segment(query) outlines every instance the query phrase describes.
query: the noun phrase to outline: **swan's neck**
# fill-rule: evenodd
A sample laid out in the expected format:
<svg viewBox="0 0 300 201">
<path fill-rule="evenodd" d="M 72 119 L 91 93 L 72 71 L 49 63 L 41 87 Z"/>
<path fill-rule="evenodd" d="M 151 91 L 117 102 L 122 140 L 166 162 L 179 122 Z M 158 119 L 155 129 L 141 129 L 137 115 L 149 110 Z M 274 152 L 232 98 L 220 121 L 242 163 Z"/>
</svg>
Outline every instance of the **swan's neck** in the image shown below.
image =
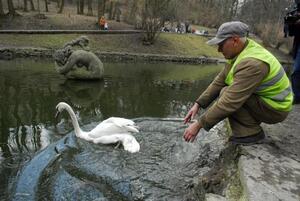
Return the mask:
<svg viewBox="0 0 300 201">
<path fill-rule="evenodd" d="M 80 129 L 78 121 L 75 114 L 73 110 L 70 106 L 68 106 L 65 108 L 69 114 L 71 118 L 74 129 L 74 131 L 77 137 L 81 137 L 83 135 L 83 131 Z"/>
</svg>

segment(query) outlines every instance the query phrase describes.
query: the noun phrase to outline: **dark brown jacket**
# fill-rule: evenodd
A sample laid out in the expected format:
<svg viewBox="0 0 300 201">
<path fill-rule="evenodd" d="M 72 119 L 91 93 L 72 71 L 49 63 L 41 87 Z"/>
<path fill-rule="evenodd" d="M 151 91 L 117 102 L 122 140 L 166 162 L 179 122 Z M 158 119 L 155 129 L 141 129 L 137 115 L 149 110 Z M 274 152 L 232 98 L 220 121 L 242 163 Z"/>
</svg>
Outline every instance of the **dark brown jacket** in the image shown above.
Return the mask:
<svg viewBox="0 0 300 201">
<path fill-rule="evenodd" d="M 231 64 L 226 64 L 222 71 L 218 74 L 214 80 L 209 86 L 201 95 L 197 100 L 200 105 L 200 107 L 205 108 L 209 106 L 214 100 L 216 100 L 213 104 L 199 119 L 204 129 L 208 130 L 216 124 L 238 110 L 255 91 L 262 81 L 269 73 L 269 67 L 267 64 L 260 60 L 252 58 L 247 58 L 241 62 L 235 67 L 234 76 L 234 80 L 232 85 L 228 86 L 226 90 L 223 91 L 221 96 L 219 96 L 220 92 L 226 85 L 225 80 L 231 68 Z"/>
</svg>

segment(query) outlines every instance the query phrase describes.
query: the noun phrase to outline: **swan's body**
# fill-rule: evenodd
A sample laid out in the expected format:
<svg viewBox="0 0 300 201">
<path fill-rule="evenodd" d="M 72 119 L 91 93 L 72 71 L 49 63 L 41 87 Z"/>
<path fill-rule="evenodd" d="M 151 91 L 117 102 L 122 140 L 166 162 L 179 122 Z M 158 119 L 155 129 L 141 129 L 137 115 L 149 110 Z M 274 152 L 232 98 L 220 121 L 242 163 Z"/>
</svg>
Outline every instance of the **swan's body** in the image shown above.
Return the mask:
<svg viewBox="0 0 300 201">
<path fill-rule="evenodd" d="M 107 135 L 97 138 L 96 137 L 93 141 L 93 143 L 97 144 L 100 143 L 105 144 L 109 144 L 114 143 L 121 142 L 124 148 L 124 150 L 128 151 L 132 153 L 138 152 L 140 148 L 140 146 L 139 144 L 133 136 L 129 134 L 121 133 L 122 134 L 117 134 Z"/>
<path fill-rule="evenodd" d="M 132 120 L 116 117 L 112 117 L 103 121 L 92 130 L 90 131 L 89 136 L 93 138 L 97 138 L 106 135 L 110 135 L 118 133 L 120 134 L 123 133 L 137 133 L 139 132 L 135 124 Z"/>
<path fill-rule="evenodd" d="M 121 142 L 125 150 L 133 153 L 139 151 L 140 147 L 139 143 L 136 140 L 130 133 L 137 133 L 139 132 L 135 124 L 132 120 L 116 117 L 112 117 L 103 121 L 93 129 L 91 131 L 87 132 L 81 130 L 77 119 L 75 114 L 72 108 L 67 103 L 61 102 L 56 106 L 56 108 L 60 114 L 65 109 L 69 114 L 71 118 L 74 130 L 76 136 L 85 140 L 95 143 L 109 144 L 114 143 Z"/>
</svg>

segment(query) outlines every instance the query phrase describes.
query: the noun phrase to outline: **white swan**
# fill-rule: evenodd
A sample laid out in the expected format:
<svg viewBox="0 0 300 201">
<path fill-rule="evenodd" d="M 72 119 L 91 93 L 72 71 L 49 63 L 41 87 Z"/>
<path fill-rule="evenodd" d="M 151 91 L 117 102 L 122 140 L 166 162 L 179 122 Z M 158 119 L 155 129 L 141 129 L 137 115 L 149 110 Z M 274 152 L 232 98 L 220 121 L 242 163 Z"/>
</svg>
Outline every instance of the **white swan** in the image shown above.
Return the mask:
<svg viewBox="0 0 300 201">
<path fill-rule="evenodd" d="M 68 112 L 72 120 L 73 128 L 74 126 L 74 131 L 76 136 L 85 140 L 95 143 L 109 144 L 114 143 L 121 142 L 125 150 L 134 153 L 140 151 L 140 146 L 134 137 L 129 133 L 137 133 L 139 132 L 136 125 L 132 120 L 116 117 L 112 117 L 103 121 L 93 129 L 88 132 L 83 131 L 80 129 L 78 121 L 74 112 L 72 108 L 68 104 L 64 102 L 60 102 L 56 107 L 57 111 L 56 118 L 64 109 Z"/>
<path fill-rule="evenodd" d="M 120 134 L 123 133 L 138 133 L 139 131 L 132 120 L 127 119 L 118 117 L 112 117 L 103 121 L 98 125 L 91 131 L 90 130 L 89 136 L 93 138 L 97 138 L 106 135 L 110 135 L 118 133 Z"/>
</svg>

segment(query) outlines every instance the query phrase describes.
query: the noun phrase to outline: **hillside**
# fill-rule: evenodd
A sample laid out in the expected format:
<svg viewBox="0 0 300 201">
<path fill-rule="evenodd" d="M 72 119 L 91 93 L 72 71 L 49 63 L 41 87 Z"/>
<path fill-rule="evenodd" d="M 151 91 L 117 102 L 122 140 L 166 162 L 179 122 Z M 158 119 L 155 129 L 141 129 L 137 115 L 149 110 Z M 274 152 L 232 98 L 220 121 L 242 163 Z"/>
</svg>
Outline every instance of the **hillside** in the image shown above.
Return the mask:
<svg viewBox="0 0 300 201">
<path fill-rule="evenodd" d="M 137 53 L 160 54 L 180 55 L 187 56 L 198 56 L 217 57 L 222 58 L 222 55 L 216 51 L 216 47 L 207 46 L 205 43 L 208 39 L 204 37 L 192 34 L 161 33 L 154 45 L 148 46 L 143 45 L 142 42 L 143 34 L 118 34 L 114 35 L 110 34 L 92 34 L 87 36 L 90 38 L 90 46 L 92 50 L 111 52 L 124 52 Z M 63 14 L 57 14 L 55 9 L 50 7 L 50 12 L 45 13 L 31 12 L 23 12 L 20 10 L 16 11 L 21 15 L 15 17 L 7 16 L 0 19 L 0 30 L 97 30 L 97 16 L 76 15 L 73 7 L 66 6 Z M 0 47 L 40 47 L 54 49 L 60 48 L 65 43 L 78 37 L 78 34 L 63 34 L 52 35 L 42 34 L 38 35 L 6 34 L 1 34 Z M 132 30 L 134 27 L 121 21 L 122 22 L 117 22 L 114 20 L 108 20 L 109 28 L 111 30 Z M 281 59 L 286 60 L 291 60 L 291 58 L 285 54 L 274 49 L 269 49 Z M 192 28 L 200 29 L 204 27 L 191 25 L 194 27 Z M 207 29 L 211 32 L 216 31 L 214 30 Z M 53 2 L 49 5 L 54 6 Z"/>
</svg>

